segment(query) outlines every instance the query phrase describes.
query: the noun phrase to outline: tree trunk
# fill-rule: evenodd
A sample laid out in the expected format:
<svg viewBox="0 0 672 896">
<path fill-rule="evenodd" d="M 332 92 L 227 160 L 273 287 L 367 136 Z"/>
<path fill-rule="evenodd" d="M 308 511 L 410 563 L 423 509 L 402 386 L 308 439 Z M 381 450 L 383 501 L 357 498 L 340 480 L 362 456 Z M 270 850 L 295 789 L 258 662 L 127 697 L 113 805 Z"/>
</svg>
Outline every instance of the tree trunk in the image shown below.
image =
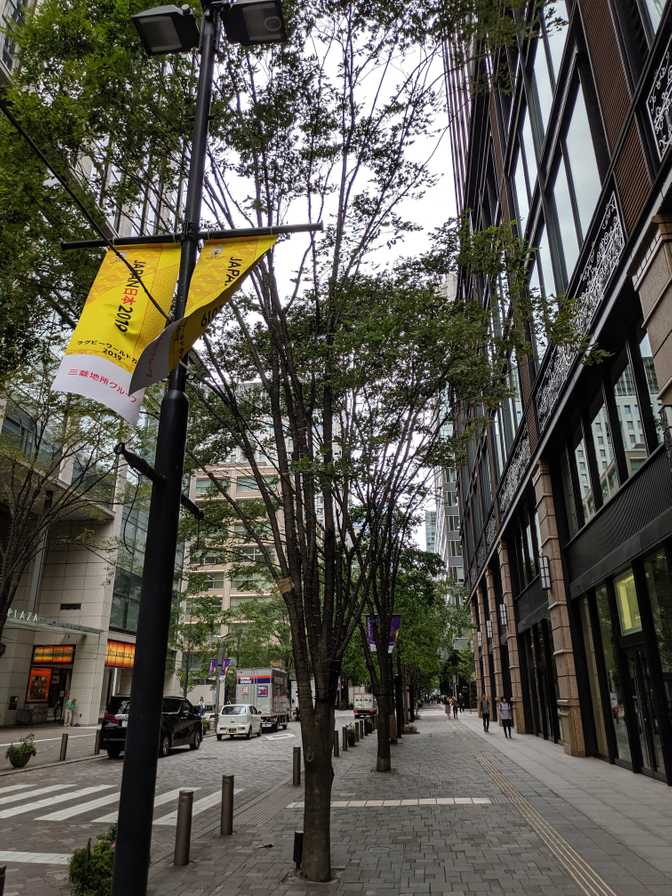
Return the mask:
<svg viewBox="0 0 672 896">
<path fill-rule="evenodd" d="M 388 654 L 378 652 L 377 656 L 379 671 L 379 687 L 376 695 L 378 707 L 377 734 L 377 754 L 376 771 L 381 772 L 387 772 L 391 771 L 390 728 L 390 721 L 393 710 L 393 687 L 391 662 Z"/>
<path fill-rule="evenodd" d="M 304 834 L 301 870 L 304 877 L 314 882 L 325 882 L 331 880 L 330 841 L 330 813 L 332 784 L 333 780 L 332 755 L 334 723 L 333 707 L 325 703 L 317 703 L 312 713 L 304 713 L 301 708 L 301 726 L 303 742 L 305 778 L 304 801 Z"/>
</svg>

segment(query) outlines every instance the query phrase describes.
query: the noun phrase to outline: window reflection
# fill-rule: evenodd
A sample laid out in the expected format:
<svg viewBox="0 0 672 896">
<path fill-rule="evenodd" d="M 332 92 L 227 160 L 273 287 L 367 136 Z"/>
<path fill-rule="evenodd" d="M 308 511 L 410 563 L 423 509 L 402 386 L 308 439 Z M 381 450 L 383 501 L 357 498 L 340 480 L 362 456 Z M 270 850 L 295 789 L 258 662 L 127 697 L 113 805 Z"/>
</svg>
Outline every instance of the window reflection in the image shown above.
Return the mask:
<svg viewBox="0 0 672 896">
<path fill-rule="evenodd" d="M 614 452 L 612 437 L 604 404 L 600 404 L 599 409 L 592 419 L 591 424 L 591 430 L 603 502 L 616 492 L 619 487 L 619 481 Z"/>
<path fill-rule="evenodd" d="M 551 58 L 553 71 L 556 82 L 558 78 L 558 74 L 566 40 L 568 26 L 566 5 L 563 0 L 558 0 L 545 10 L 546 19 L 544 26 Z"/>
<path fill-rule="evenodd" d="M 561 473 L 569 533 L 570 537 L 574 535 L 578 530 L 579 526 L 579 522 L 571 470 L 570 461 L 566 451 L 563 450 L 561 460 Z"/>
<path fill-rule="evenodd" d="M 655 32 L 660 24 L 666 0 L 644 0 L 644 6 L 645 6 L 651 28 Z"/>
<path fill-rule="evenodd" d="M 641 631 L 642 627 L 633 571 L 629 571 L 613 581 L 614 585 L 621 633 L 626 635 Z"/>
<path fill-rule="evenodd" d="M 576 467 L 579 489 L 579 495 L 583 510 L 584 522 L 591 518 L 595 511 L 595 505 L 591 487 L 587 456 L 584 439 L 580 437 L 574 449 L 574 458 Z"/>
<path fill-rule="evenodd" d="M 579 84 L 570 121 L 565 140 L 567 149 L 569 167 L 573 184 L 583 239 L 586 235 L 601 191 L 601 180 L 582 89 Z"/>
<path fill-rule="evenodd" d="M 548 126 L 549 117 L 553 99 L 553 87 L 547 61 L 543 39 L 542 37 L 536 42 L 536 47 L 533 71 L 533 75 L 544 131 L 545 132 Z"/>
<path fill-rule="evenodd" d="M 625 718 L 625 696 L 623 682 L 616 662 L 614 646 L 614 639 L 606 585 L 596 589 L 596 602 L 598 614 L 609 697 L 618 757 L 631 763 L 631 754 Z"/>
<path fill-rule="evenodd" d="M 654 419 L 656 435 L 659 444 L 663 439 L 662 424 L 660 413 L 662 408 L 662 404 L 658 398 L 658 393 L 659 389 L 651 347 L 648 334 L 645 334 L 639 345 L 640 356 L 642 360 L 645 375 L 650 408 Z"/>
<path fill-rule="evenodd" d="M 571 277 L 579 255 L 579 245 L 568 181 L 563 160 L 559 164 L 553 189 L 553 193 L 558 221 L 568 281 Z"/>
<path fill-rule="evenodd" d="M 616 381 L 614 389 L 617 412 L 622 438 L 628 474 L 630 476 L 640 468 L 646 459 L 647 451 L 641 415 L 636 393 L 634 376 L 630 362 L 624 352 L 620 362 L 621 372 Z"/>
</svg>

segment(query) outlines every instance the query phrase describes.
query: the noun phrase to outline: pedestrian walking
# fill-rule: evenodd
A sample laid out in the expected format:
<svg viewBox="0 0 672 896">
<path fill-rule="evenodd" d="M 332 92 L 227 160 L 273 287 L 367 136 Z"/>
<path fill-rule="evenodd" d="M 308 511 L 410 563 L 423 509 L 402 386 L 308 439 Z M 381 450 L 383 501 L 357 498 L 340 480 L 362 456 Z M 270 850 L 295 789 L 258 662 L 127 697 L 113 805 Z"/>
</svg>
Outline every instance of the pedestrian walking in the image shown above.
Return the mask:
<svg viewBox="0 0 672 896">
<path fill-rule="evenodd" d="M 510 698 L 506 696 L 500 697 L 499 712 L 502 725 L 504 731 L 505 737 L 512 738 L 512 704 Z"/>
<path fill-rule="evenodd" d="M 483 728 L 484 732 L 489 733 L 490 711 L 490 703 L 485 693 L 483 693 L 481 698 L 480 705 L 481 712 L 482 716 Z"/>
<path fill-rule="evenodd" d="M 452 706 L 453 718 L 456 719 L 458 718 L 458 702 L 456 698 L 452 698 Z"/>
<path fill-rule="evenodd" d="M 447 716 L 449 720 L 451 716 L 451 707 L 450 698 L 446 697 L 444 700 L 444 709 L 446 716 Z"/>
<path fill-rule="evenodd" d="M 64 704 L 64 726 L 68 727 L 74 724 L 77 707 L 77 703 L 76 698 L 70 698 L 69 695 Z"/>
<path fill-rule="evenodd" d="M 197 710 L 198 714 L 202 717 L 201 718 L 205 715 L 206 708 L 205 710 L 205 703 L 204 696 L 201 696 Z"/>
</svg>

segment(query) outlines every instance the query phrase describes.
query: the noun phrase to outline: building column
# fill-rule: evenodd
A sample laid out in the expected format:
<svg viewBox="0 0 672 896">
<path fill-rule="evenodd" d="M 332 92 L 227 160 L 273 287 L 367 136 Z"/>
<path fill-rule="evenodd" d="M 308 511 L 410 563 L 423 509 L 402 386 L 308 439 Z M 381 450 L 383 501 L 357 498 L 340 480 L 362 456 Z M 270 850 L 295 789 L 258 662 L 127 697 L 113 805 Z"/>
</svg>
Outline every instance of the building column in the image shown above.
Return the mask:
<svg viewBox="0 0 672 896">
<path fill-rule="evenodd" d="M 543 460 L 534 469 L 532 477 L 535 491 L 537 512 L 541 537 L 540 553 L 547 557 L 550 565 L 551 585 L 548 595 L 553 644 L 553 654 L 556 667 L 558 686 L 558 714 L 560 722 L 561 736 L 566 752 L 579 756 L 585 755 L 585 746 L 581 714 L 567 599 L 567 593 L 562 562 L 553 495 L 552 482 L 548 466 Z"/>
<path fill-rule="evenodd" d="M 495 689 L 496 699 L 503 697 L 503 678 L 501 656 L 499 621 L 497 617 L 497 605 L 496 594 L 494 584 L 494 579 L 492 571 L 488 568 L 486 571 L 486 584 L 488 595 L 489 616 L 492 635 L 492 648 L 495 679 Z"/>
<path fill-rule="evenodd" d="M 477 710 L 480 717 L 480 702 L 482 691 L 481 669 L 480 646 L 477 632 L 480 631 L 476 607 L 476 596 L 474 595 L 470 601 L 470 609 L 472 624 L 474 632 L 473 643 L 473 647 L 477 697 Z"/>
<path fill-rule="evenodd" d="M 481 588 L 479 584 L 476 590 L 476 597 L 478 604 L 478 617 L 480 625 L 481 638 L 480 651 L 483 672 L 481 686 L 478 694 L 479 706 L 483 692 L 490 701 L 492 698 L 492 693 L 488 651 L 488 642 L 485 622 L 487 617 L 485 611 Z M 492 707 L 490 715 L 492 716 Z"/>
<path fill-rule="evenodd" d="M 513 717 L 516 730 L 521 734 L 526 732 L 526 725 L 518 647 L 517 626 L 513 596 L 508 549 L 505 541 L 500 541 L 498 549 L 503 600 L 506 612 L 507 632 L 507 643 L 512 693 Z"/>
</svg>

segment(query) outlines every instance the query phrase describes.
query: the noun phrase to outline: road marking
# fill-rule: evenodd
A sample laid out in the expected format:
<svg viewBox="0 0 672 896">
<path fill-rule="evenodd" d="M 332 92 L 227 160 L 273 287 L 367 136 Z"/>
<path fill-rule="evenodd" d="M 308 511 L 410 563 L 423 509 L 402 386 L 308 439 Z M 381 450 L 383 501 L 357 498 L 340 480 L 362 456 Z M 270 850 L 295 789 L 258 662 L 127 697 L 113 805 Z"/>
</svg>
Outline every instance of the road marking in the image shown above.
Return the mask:
<svg viewBox="0 0 672 896">
<path fill-rule="evenodd" d="M 264 735 L 266 740 L 274 740 L 281 739 L 294 738 L 297 736 L 290 732 L 284 732 L 268 735 Z"/>
<path fill-rule="evenodd" d="M 193 803 L 192 816 L 193 817 L 211 808 L 220 804 L 221 798 L 221 790 L 218 790 L 213 793 Z M 153 825 L 176 826 L 177 820 L 177 812 L 176 810 L 155 820 Z M 243 788 L 238 788 L 234 790 L 234 795 L 240 793 Z M 175 792 L 179 794 L 179 790 Z"/>
<path fill-rule="evenodd" d="M 178 788 L 164 793 L 156 797 L 154 801 L 154 808 L 170 802 L 178 798 L 181 789 L 186 789 L 184 788 Z M 104 816 L 94 819 L 92 823 L 116 823 L 118 816 L 118 811 L 114 811 Z M 201 789 L 198 787 L 188 788 L 195 791 Z M 120 794 L 116 794 L 117 798 Z"/>
<path fill-rule="evenodd" d="M 8 818 L 51 806 L 63 801 L 69 801 L 84 796 L 104 790 L 112 789 L 113 785 L 95 785 L 68 793 L 63 793 L 34 802 L 5 809 L 0 811 L 0 819 Z"/>
<path fill-rule="evenodd" d="M 445 797 L 441 798 L 408 799 L 404 800 L 368 800 L 332 801 L 331 808 L 373 808 L 410 807 L 468 805 L 478 806 L 491 805 L 491 800 L 487 798 L 470 798 L 458 797 L 452 798 Z M 304 809 L 304 802 L 293 802 L 286 806 L 287 809 Z"/>
<path fill-rule="evenodd" d="M 0 789 L 0 796 L 3 796 L 9 792 L 27 789 L 35 785 L 25 784 L 16 784 L 10 786 L 4 787 Z"/>
<path fill-rule="evenodd" d="M 68 865 L 71 858 L 71 854 L 44 853 L 37 853 L 14 851 L 0 851 L 0 862 L 15 863 L 53 864 L 60 865 Z"/>
<path fill-rule="evenodd" d="M 38 817 L 37 820 L 46 821 L 61 821 L 106 805 L 119 800 L 120 793 L 115 793 L 111 794 L 106 794 L 96 799 L 60 810 L 44 816 Z"/>
<path fill-rule="evenodd" d="M 44 794 L 66 789 L 73 785 L 67 784 L 59 784 L 46 786 L 20 793 L 14 793 L 9 796 L 0 796 L 0 805 L 4 805 L 11 802 L 16 802 L 25 799 L 29 799 Z M 30 788 L 33 785 L 18 785 L 18 787 L 26 787 Z M 2 791 L 3 795 L 6 791 L 3 787 Z"/>
</svg>

